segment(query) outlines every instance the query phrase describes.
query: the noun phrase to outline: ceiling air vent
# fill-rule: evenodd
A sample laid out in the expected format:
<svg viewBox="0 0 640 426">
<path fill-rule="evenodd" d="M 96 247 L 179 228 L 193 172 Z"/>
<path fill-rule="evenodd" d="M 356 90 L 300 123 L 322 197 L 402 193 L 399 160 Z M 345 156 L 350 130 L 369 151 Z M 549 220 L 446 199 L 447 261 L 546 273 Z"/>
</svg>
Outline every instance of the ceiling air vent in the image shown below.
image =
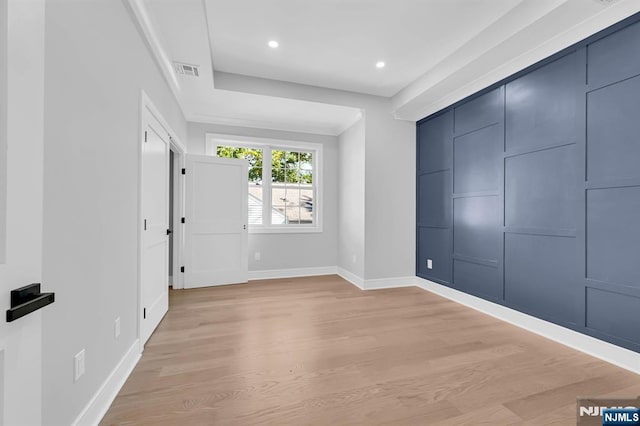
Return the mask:
<svg viewBox="0 0 640 426">
<path fill-rule="evenodd" d="M 198 65 L 187 64 L 175 62 L 175 68 L 177 73 L 180 74 L 189 76 L 198 77 L 199 75 Z"/>
</svg>

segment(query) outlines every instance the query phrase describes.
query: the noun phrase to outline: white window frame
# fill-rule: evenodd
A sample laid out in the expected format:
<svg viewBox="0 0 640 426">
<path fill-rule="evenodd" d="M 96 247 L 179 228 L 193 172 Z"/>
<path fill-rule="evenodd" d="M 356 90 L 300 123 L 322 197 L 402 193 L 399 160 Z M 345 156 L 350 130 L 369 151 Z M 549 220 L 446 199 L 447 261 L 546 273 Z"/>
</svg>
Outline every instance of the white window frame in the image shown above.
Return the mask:
<svg viewBox="0 0 640 426">
<path fill-rule="evenodd" d="M 323 183 L 322 168 L 323 153 L 321 144 L 296 141 L 212 133 L 207 133 L 205 139 L 205 155 L 216 156 L 217 152 L 217 146 L 221 145 L 228 146 L 277 150 L 313 152 L 313 179 L 316 191 L 313 210 L 314 216 L 314 224 L 303 224 L 275 225 L 266 222 L 271 219 L 268 211 L 268 216 L 263 213 L 263 225 L 249 225 L 248 230 L 250 234 L 314 233 L 322 232 L 323 214 Z M 271 162 L 265 164 L 263 153 L 263 201 L 264 200 L 271 200 Z M 264 203 L 266 211 L 272 208 L 271 201 Z"/>
</svg>

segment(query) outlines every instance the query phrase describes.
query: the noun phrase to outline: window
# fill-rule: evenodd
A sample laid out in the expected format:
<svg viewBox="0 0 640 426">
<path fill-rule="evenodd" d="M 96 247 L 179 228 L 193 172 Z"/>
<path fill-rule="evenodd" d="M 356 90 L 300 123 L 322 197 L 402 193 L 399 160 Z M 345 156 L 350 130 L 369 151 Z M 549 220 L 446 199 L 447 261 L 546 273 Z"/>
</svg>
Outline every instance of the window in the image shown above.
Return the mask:
<svg viewBox="0 0 640 426">
<path fill-rule="evenodd" d="M 267 232 L 321 232 L 321 204 L 319 188 L 321 145 L 294 142 L 209 134 L 207 138 L 206 147 L 207 154 L 227 158 L 240 158 L 248 161 L 249 230 L 254 233 Z"/>
</svg>

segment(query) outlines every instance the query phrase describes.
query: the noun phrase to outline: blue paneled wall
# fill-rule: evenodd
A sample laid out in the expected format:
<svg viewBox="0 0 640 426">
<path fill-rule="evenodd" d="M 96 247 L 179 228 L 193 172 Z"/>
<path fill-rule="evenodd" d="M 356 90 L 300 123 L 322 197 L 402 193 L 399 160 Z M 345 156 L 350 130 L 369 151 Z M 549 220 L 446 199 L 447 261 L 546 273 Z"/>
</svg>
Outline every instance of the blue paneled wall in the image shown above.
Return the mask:
<svg viewBox="0 0 640 426">
<path fill-rule="evenodd" d="M 417 123 L 417 275 L 619 345 L 640 352 L 640 16 L 635 16 Z"/>
</svg>

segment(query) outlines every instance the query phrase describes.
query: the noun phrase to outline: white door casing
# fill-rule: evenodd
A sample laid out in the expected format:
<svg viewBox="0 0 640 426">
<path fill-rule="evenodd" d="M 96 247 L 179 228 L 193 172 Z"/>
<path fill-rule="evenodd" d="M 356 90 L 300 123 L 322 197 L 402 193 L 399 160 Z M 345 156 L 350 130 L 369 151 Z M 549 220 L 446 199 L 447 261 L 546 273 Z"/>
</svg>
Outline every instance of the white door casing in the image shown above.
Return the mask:
<svg viewBox="0 0 640 426">
<path fill-rule="evenodd" d="M 170 137 L 168 132 L 150 111 L 146 108 L 143 119 L 144 129 L 142 145 L 141 180 L 142 243 L 140 273 L 141 286 L 140 290 L 141 304 L 140 320 L 141 324 L 141 345 L 147 341 L 168 310 L 168 240 L 167 229 L 169 229 L 169 161 Z"/>
<path fill-rule="evenodd" d="M 191 288 L 248 282 L 248 233 L 247 229 L 248 211 L 248 195 L 247 178 L 248 164 L 247 160 L 230 159 L 207 156 L 186 155 L 185 236 L 184 259 L 184 287 Z"/>
<path fill-rule="evenodd" d="M 172 289 L 183 289 L 183 275 L 180 271 L 180 267 L 183 263 L 182 259 L 184 240 L 183 236 L 184 232 L 181 220 L 184 210 L 184 180 L 181 171 L 185 166 L 185 158 L 186 149 L 174 139 L 172 139 L 172 150 L 174 153 L 174 174 L 169 178 L 173 180 L 174 194 L 173 206 L 169 206 L 173 211 L 173 223 L 171 224 L 173 232 L 173 266 Z"/>
<path fill-rule="evenodd" d="M 0 243 L 4 248 L 4 255 L 0 256 L 0 305 L 3 317 L 10 306 L 10 290 L 30 284 L 42 282 L 43 167 L 44 101 L 44 0 L 0 0 L 0 83 L 2 87 L 0 95 L 0 151 L 0 169 L 7 180 L 0 179 L 0 220 L 5 221 L 6 233 L 0 232 Z M 42 319 L 46 310 L 57 308 L 55 304 L 8 323 L 3 318 L 0 322 L 0 425 L 39 425 L 42 421 L 41 405 L 42 391 Z"/>
</svg>

